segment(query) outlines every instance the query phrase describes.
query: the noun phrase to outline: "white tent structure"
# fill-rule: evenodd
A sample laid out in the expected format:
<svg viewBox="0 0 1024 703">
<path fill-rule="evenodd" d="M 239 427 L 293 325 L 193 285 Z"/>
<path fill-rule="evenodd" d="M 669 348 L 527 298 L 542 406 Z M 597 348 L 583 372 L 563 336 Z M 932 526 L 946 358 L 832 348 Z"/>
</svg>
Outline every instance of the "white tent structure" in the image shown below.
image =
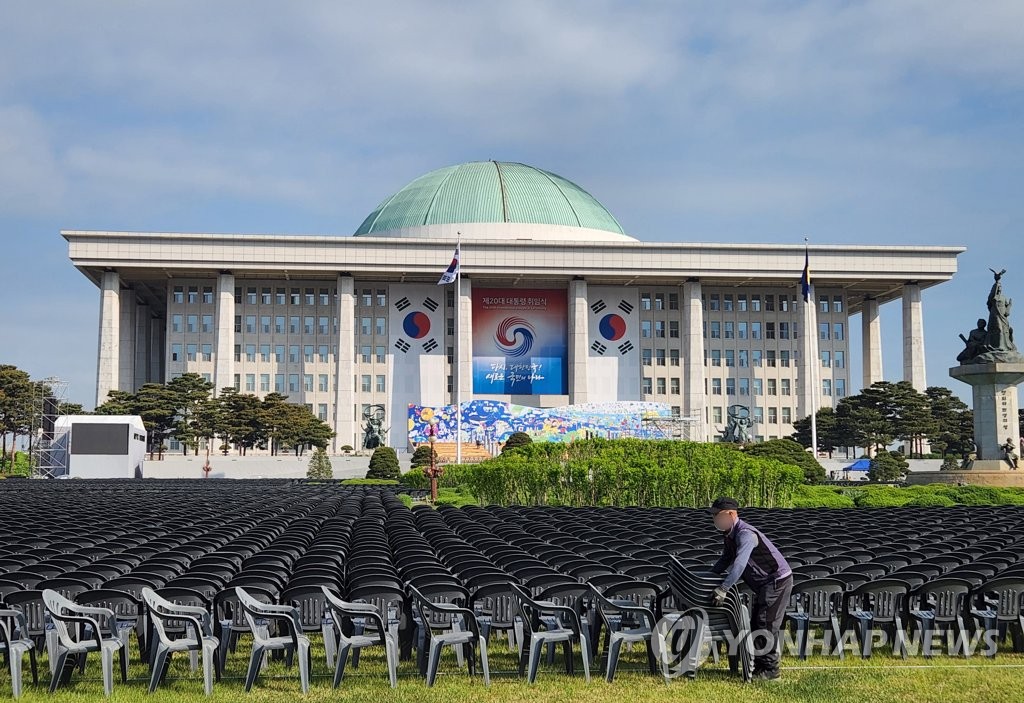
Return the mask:
<svg viewBox="0 0 1024 703">
<path fill-rule="evenodd" d="M 142 478 L 147 444 L 147 436 L 144 424 L 139 416 L 111 416 L 69 415 L 56 418 L 54 426 L 54 437 L 51 451 L 54 465 L 62 468 L 51 472 L 55 477 L 68 478 Z"/>
</svg>

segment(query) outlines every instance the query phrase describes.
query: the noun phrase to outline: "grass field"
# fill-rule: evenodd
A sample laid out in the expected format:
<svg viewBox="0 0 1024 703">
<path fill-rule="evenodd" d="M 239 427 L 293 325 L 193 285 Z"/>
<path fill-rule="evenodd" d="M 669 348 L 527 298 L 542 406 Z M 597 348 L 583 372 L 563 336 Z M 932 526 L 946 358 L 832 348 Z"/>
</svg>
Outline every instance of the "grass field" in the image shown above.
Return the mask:
<svg viewBox="0 0 1024 703">
<path fill-rule="evenodd" d="M 492 684 L 487 690 L 479 676 L 472 679 L 455 665 L 454 657 L 446 653 L 441 676 L 434 687 L 429 689 L 418 675 L 412 662 L 401 662 L 398 689 L 388 687 L 382 655 L 372 648 L 366 651 L 357 670 L 349 667 L 339 690 L 331 690 L 331 669 L 327 666 L 318 638 L 314 638 L 313 678 L 308 695 L 301 695 L 296 669 L 272 661 L 250 693 L 244 692 L 243 679 L 249 652 L 244 640 L 229 658 L 225 678 L 214 686 L 213 702 L 305 700 L 314 701 L 341 700 L 423 703 L 465 701 L 535 701 L 543 703 L 574 701 L 637 703 L 660 701 L 816 701 L 868 703 L 890 701 L 992 702 L 1021 700 L 1024 683 L 1024 655 L 1001 651 L 997 659 L 936 657 L 930 660 L 918 657 L 903 661 L 882 650 L 866 661 L 849 655 L 844 661 L 816 656 L 802 662 L 794 658 L 783 658 L 783 680 L 748 684 L 729 674 L 726 665 L 709 665 L 699 671 L 696 680 L 674 679 L 667 685 L 647 673 L 639 650 L 625 655 L 614 683 L 606 683 L 601 672 L 592 672 L 592 681 L 584 682 L 578 660 L 576 676 L 566 676 L 559 660 L 543 670 L 533 687 L 516 677 L 516 660 L 503 640 L 494 640 L 491 649 Z M 189 671 L 187 657 L 178 656 L 164 685 L 154 695 L 147 695 L 148 669 L 135 656 L 130 665 L 127 685 L 116 678 L 111 701 L 150 701 L 154 703 L 204 700 L 201 673 Z M 69 686 L 49 695 L 47 687 L 49 679 L 44 656 L 40 662 L 40 686 L 27 685 L 21 701 L 36 702 L 94 701 L 103 699 L 98 658 L 90 658 L 85 674 L 75 673 Z M 0 695 L 9 695 L 9 676 L 5 666 L 0 678 Z"/>
</svg>

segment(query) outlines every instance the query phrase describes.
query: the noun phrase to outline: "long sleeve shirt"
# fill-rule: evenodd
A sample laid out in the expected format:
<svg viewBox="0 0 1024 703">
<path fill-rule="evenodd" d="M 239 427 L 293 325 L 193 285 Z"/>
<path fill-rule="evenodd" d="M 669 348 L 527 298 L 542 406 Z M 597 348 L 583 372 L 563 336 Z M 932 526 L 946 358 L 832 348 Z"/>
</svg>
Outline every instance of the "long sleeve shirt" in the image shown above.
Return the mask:
<svg viewBox="0 0 1024 703">
<path fill-rule="evenodd" d="M 712 568 L 713 573 L 727 573 L 723 581 L 722 587 L 727 589 L 738 583 L 747 567 L 750 557 L 758 543 L 758 538 L 754 533 L 748 530 L 742 530 L 739 534 L 735 556 L 730 564 L 728 560 L 729 554 L 724 554 Z"/>
</svg>

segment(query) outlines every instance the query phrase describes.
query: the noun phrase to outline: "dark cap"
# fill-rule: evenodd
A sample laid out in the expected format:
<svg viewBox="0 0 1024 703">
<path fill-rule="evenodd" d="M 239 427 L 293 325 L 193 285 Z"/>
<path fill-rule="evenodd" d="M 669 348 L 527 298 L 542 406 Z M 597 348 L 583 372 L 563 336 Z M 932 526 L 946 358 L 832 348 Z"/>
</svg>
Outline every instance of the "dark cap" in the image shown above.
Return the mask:
<svg viewBox="0 0 1024 703">
<path fill-rule="evenodd" d="M 716 514 L 722 511 L 733 510 L 738 510 L 740 506 L 736 500 L 729 497 L 720 497 L 713 502 L 709 510 L 712 514 Z"/>
</svg>

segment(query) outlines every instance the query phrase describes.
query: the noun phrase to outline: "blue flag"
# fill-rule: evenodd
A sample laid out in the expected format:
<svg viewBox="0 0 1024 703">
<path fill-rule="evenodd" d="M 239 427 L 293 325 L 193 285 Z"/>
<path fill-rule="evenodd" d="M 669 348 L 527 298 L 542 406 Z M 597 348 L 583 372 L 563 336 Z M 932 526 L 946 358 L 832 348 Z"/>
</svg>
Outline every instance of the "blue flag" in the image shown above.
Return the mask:
<svg viewBox="0 0 1024 703">
<path fill-rule="evenodd" d="M 805 302 L 810 302 L 811 285 L 811 281 L 809 265 L 809 251 L 807 247 L 805 247 L 805 263 L 800 280 L 802 295 Z"/>
</svg>

